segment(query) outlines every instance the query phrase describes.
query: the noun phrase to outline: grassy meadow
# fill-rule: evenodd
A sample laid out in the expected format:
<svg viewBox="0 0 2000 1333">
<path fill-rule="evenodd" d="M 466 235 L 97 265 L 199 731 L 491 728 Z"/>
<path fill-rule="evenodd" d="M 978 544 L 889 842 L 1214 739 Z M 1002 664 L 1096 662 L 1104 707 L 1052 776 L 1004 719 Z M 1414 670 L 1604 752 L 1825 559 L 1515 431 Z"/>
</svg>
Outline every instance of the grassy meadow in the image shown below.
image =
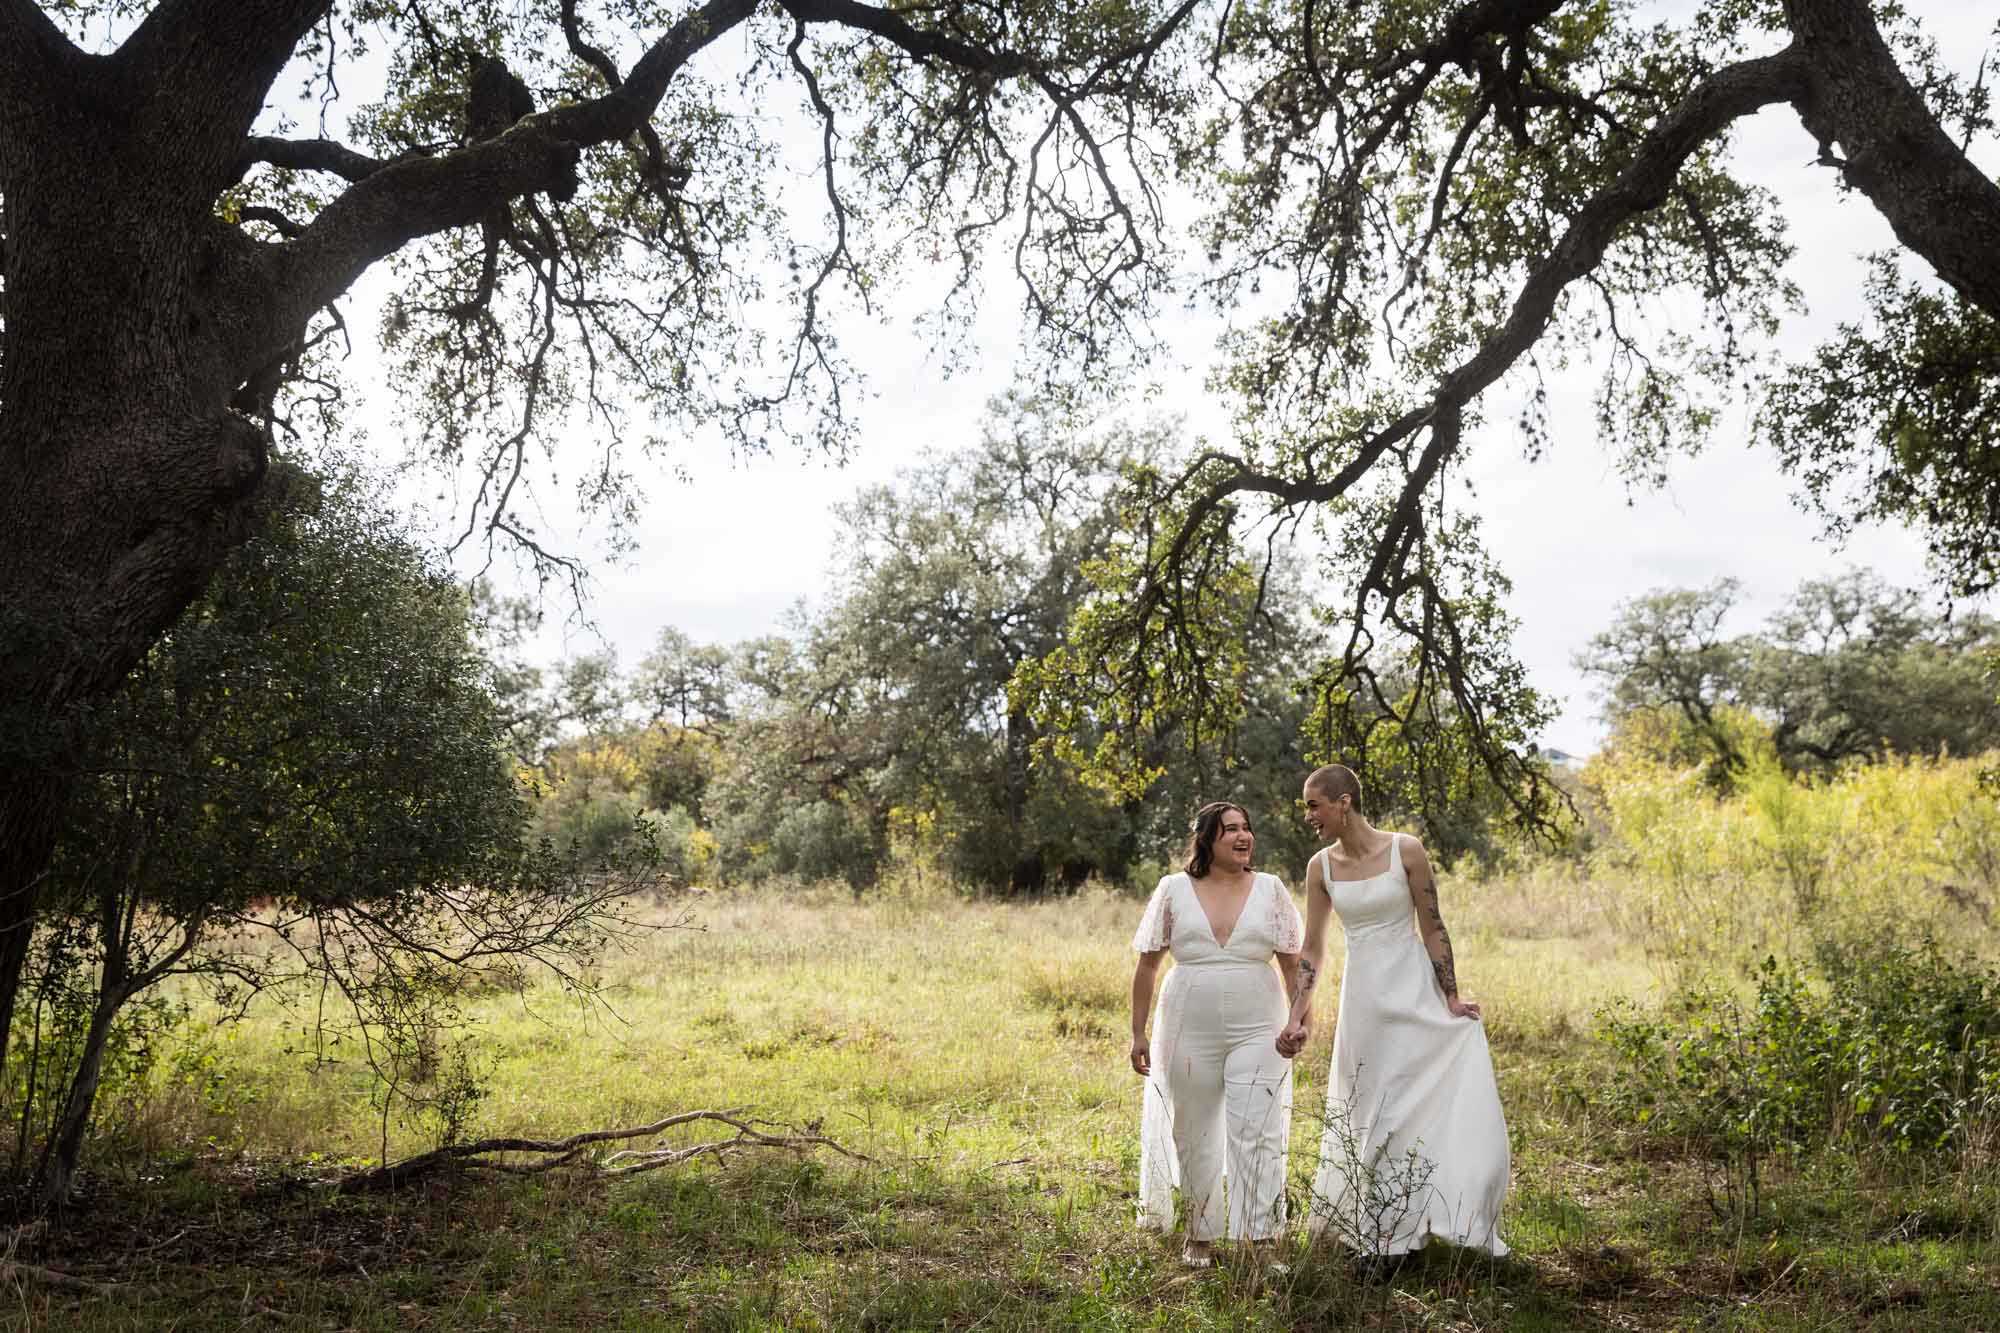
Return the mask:
<svg viewBox="0 0 2000 1333">
<path fill-rule="evenodd" d="M 1292 1272 L 1264 1278 L 1238 1257 L 1200 1274 L 1176 1266 L 1176 1245 L 1132 1225 L 1139 1084 L 1126 1065 L 1133 896 L 1093 887 L 1072 898 L 1014 904 L 969 899 L 909 875 L 860 900 L 834 889 L 694 894 L 654 909 L 661 925 L 601 965 L 602 1007 L 536 988 L 477 995 L 487 1096 L 470 1112 L 469 1132 L 557 1136 L 712 1107 L 813 1127 L 856 1153 L 745 1151 L 611 1182 L 568 1175 L 450 1177 L 379 1196 L 335 1197 L 319 1183 L 364 1162 L 426 1148 L 422 1127 L 380 1118 L 353 1061 L 313 1070 L 296 1049 L 297 1016 L 269 1007 L 222 1033 L 191 1027 L 167 1077 L 112 1110 L 105 1147 L 72 1218 L 54 1234 L 14 1236 L 15 1260 L 122 1285 L 94 1293 L 17 1280 L 0 1320 L 11 1329 L 240 1328 L 1497 1328 L 2000 1328 L 2000 1191 L 1971 1159 L 1885 1170 L 1839 1154 L 1767 1165 L 1755 1210 L 1743 1208 L 1712 1164 L 1635 1142 L 1591 1108 L 1591 1091 L 1624 1077 L 1593 1033 L 1597 1007 L 1617 995 L 1656 1005 L 1672 962 L 1634 922 L 1636 881 L 1545 867 L 1444 886 L 1467 994 L 1484 1001 L 1515 1153 L 1505 1261 L 1443 1250 L 1383 1269 L 1328 1252 L 1294 1251 Z M 1298 1067 L 1294 1214 L 1312 1168 L 1332 1033 L 1330 1003 Z"/>
</svg>

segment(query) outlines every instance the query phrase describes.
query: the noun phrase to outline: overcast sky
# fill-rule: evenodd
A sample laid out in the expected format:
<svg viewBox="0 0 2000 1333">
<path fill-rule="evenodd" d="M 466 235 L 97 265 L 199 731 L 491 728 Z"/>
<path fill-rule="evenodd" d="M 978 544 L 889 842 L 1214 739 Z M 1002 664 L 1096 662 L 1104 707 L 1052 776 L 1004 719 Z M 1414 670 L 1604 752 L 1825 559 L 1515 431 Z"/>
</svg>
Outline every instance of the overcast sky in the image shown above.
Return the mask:
<svg viewBox="0 0 2000 1333">
<path fill-rule="evenodd" d="M 1536 463 L 1525 462 L 1511 424 L 1517 407 L 1498 391 L 1486 403 L 1487 426 L 1473 438 L 1468 464 L 1490 547 L 1513 580 L 1518 652 L 1536 682 L 1564 704 L 1542 743 L 1579 753 L 1593 749 L 1601 732 L 1595 704 L 1571 660 L 1625 599 L 1655 588 L 1698 585 L 1729 574 L 1746 585 L 1739 628 L 1750 629 L 1804 579 L 1864 564 L 1895 583 L 1925 582 L 1921 544 L 1901 529 L 1865 531 L 1841 550 L 1824 543 L 1817 522 L 1797 511 L 1768 451 L 1746 448 L 1747 412 L 1729 414 L 1702 458 L 1678 462 L 1664 490 L 1632 493 L 1595 436 L 1589 372 L 1550 377 L 1552 449 Z M 867 374 L 857 453 L 843 468 L 800 450 L 738 460 L 717 442 L 696 440 L 638 469 L 646 495 L 637 554 L 622 565 L 595 560 L 589 628 L 567 623 L 556 603 L 540 646 L 547 657 L 613 648 L 628 666 L 644 654 L 663 626 L 675 626 L 698 641 L 731 641 L 776 629 L 787 607 L 823 593 L 836 529 L 831 506 L 864 484 L 885 480 L 932 452 L 973 443 L 986 400 L 1009 384 L 1015 365 L 1017 291 L 993 274 L 970 372 L 945 380 L 926 340 L 907 321 L 920 303 L 904 298 L 881 326 L 849 326 L 845 343 Z M 1787 326 L 1783 343 L 1796 352 L 1813 346 L 1841 320 L 1858 318 L 1863 255 L 1893 245 L 1887 226 L 1864 201 L 1839 194 L 1832 171 L 1809 164 L 1817 151 L 1790 109 L 1775 109 L 1738 128 L 1736 168 L 1780 197 L 1797 251 L 1791 275 L 1805 293 L 1811 313 Z M 1180 364 L 1163 367 L 1158 410 L 1186 416 L 1190 431 L 1227 445 L 1227 422 L 1202 389 L 1213 328 L 1188 320 L 1164 326 Z M 1992 18 L 1984 5 L 1920 0 L 1911 6 L 1963 69 L 1971 71 L 1991 40 Z M 547 534 L 570 550 L 593 552 L 593 533 L 557 508 L 543 508 Z M 370 440 L 386 456 L 398 453 L 387 415 L 370 412 Z"/>
</svg>

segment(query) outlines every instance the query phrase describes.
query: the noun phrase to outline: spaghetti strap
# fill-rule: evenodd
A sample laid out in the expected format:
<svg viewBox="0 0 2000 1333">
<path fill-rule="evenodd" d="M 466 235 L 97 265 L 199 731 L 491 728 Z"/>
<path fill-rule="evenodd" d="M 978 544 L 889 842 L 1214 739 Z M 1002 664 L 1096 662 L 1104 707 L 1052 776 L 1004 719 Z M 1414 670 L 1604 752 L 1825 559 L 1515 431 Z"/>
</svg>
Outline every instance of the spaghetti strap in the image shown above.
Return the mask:
<svg viewBox="0 0 2000 1333">
<path fill-rule="evenodd" d="M 1403 870 L 1401 848 L 1402 834 L 1391 832 L 1391 846 L 1390 869 L 1400 872 Z"/>
</svg>

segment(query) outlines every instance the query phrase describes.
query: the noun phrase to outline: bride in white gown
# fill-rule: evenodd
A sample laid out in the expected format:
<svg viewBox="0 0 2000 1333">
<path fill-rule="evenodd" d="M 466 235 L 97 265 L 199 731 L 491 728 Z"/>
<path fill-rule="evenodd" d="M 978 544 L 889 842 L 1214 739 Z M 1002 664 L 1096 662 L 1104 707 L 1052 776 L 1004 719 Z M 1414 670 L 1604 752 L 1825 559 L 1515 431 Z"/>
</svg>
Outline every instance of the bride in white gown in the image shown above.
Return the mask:
<svg viewBox="0 0 2000 1333">
<path fill-rule="evenodd" d="M 1418 839 L 1376 829 L 1359 813 L 1359 782 L 1349 769 L 1336 765 L 1314 771 L 1303 790 L 1307 817 L 1327 843 L 1309 864 L 1307 924 L 1296 999 L 1277 1049 L 1289 1059 L 1302 1049 L 1309 1035 L 1313 993 L 1324 958 L 1328 915 L 1338 916 L 1347 945 L 1320 1157 L 1311 1202 L 1310 1231 L 1371 1255 L 1407 1254 L 1434 1237 L 1503 1255 L 1497 1222 L 1509 1175 L 1508 1136 L 1478 1005 L 1459 996 L 1451 946 L 1438 905 L 1435 877 Z"/>
</svg>

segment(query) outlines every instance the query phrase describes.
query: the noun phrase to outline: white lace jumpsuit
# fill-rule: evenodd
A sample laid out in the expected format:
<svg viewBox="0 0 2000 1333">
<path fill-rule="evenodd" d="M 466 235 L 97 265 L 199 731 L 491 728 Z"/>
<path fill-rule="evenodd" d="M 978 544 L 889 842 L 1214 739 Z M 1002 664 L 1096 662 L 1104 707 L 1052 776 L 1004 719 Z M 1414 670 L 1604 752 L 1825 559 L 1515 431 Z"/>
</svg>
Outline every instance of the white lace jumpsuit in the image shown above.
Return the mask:
<svg viewBox="0 0 2000 1333">
<path fill-rule="evenodd" d="M 1299 953 L 1304 938 L 1299 913 L 1281 880 L 1259 873 L 1226 942 L 1218 943 L 1187 874 L 1178 872 L 1160 880 L 1132 942 L 1141 954 L 1169 948 L 1174 962 L 1162 987 L 1150 1039 L 1151 1073 L 1145 1084 L 1141 1131 L 1139 1210 L 1141 1223 L 1166 1231 L 1173 1225 L 1173 1189 L 1181 1188 L 1189 1206 L 1188 1239 L 1207 1242 L 1223 1234 L 1224 1176 L 1227 1180 L 1227 1236 L 1236 1240 L 1272 1238 L 1284 1223 L 1284 1185 L 1291 1116 L 1291 1064 L 1276 1051 L 1275 1040 L 1288 1014 L 1282 980 L 1272 965 L 1274 952 Z"/>
</svg>

